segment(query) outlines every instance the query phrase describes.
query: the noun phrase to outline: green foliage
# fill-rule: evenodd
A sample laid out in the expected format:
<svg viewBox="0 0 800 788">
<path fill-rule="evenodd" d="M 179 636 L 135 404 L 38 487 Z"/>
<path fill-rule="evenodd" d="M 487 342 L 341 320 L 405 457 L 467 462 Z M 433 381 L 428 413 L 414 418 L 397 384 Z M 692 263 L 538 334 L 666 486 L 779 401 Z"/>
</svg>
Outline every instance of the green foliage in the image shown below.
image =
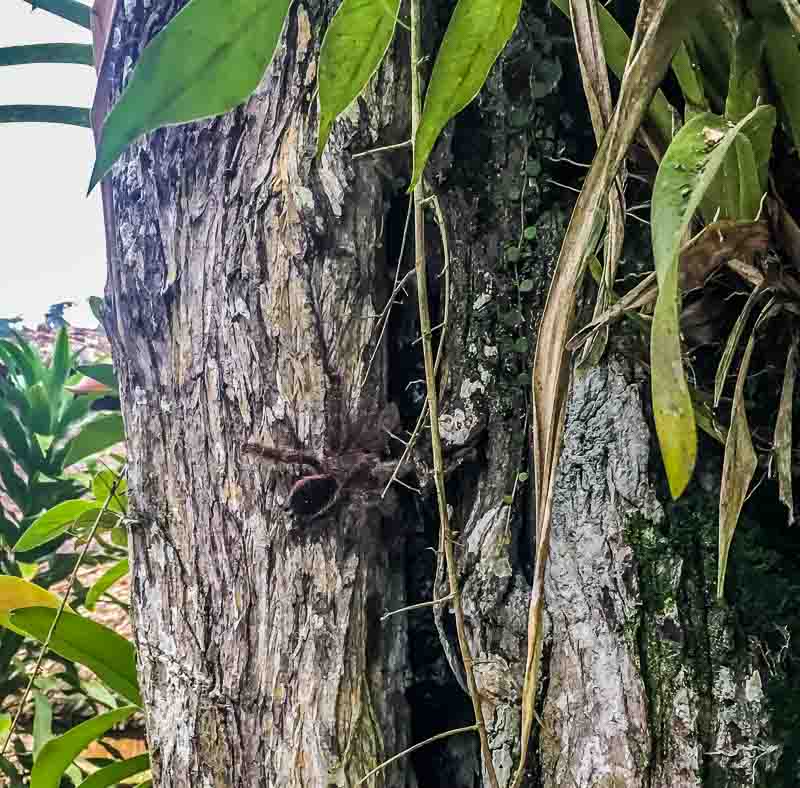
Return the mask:
<svg viewBox="0 0 800 788">
<path fill-rule="evenodd" d="M 52 751 L 65 752 L 49 741 L 52 725 L 63 730 L 64 720 L 50 718 L 50 692 L 68 693 L 70 707 L 84 716 L 101 705 L 118 706 L 117 697 L 140 705 L 132 644 L 108 628 L 75 612 L 82 603 L 89 610 L 128 569 L 123 553 L 115 544 L 127 510 L 126 484 L 108 467 L 84 479 L 87 474 L 65 473 L 73 461 L 104 450 L 123 439 L 119 413 L 94 415 L 91 404 L 112 388 L 103 386 L 89 394 L 75 393 L 88 378 L 78 372 L 65 329 L 57 337 L 51 361 L 45 362 L 36 348 L 17 335 L 0 343 L 0 485 L 13 502 L 14 510 L 0 512 L 0 627 L 0 696 L 17 695 L 27 681 L 29 649 L 22 644 L 21 635 L 45 642 L 62 600 L 46 588 L 62 580 L 75 569 L 77 554 L 63 551 L 64 541 L 71 537 L 74 545 L 85 539 L 97 520 L 99 532 L 110 535 L 113 542 L 89 553 L 85 560 L 86 565 L 110 564 L 92 591 L 91 605 L 86 605 L 86 591 L 78 584 L 79 594 L 72 607 L 66 606 L 48 644 L 53 658 L 65 666 L 58 678 L 38 677 L 34 694 L 34 750 L 27 754 L 16 739 L 18 766 L 0 759 L 0 768 L 11 781 L 21 779 L 33 757 L 40 779 L 51 779 L 62 764 Z M 86 370 L 114 388 L 116 384 L 110 365 L 93 364 Z M 105 686 L 79 678 L 76 667 L 79 663 L 93 671 Z M 68 762 L 60 774 L 68 774 L 74 783 L 83 781 L 85 773 Z"/>
<path fill-rule="evenodd" d="M 217 115 L 231 110 L 246 100 L 259 83 L 274 54 L 290 4 L 289 0 L 240 0 L 235 3 L 221 3 L 217 0 L 191 0 L 146 47 L 122 96 L 106 120 L 89 187 L 90 192 L 130 143 L 144 133 L 167 125 L 183 123 Z"/>
<path fill-rule="evenodd" d="M 35 762 L 30 783 L 31 788 L 59 788 L 63 776 L 74 759 L 92 742 L 100 738 L 114 726 L 123 722 L 139 709 L 135 706 L 126 706 L 97 716 L 73 728 L 66 733 L 47 742 Z"/>
<path fill-rule="evenodd" d="M 147 754 L 137 756 L 112 763 L 100 769 L 81 783 L 77 788 L 108 788 L 129 777 L 136 776 L 149 769 L 150 762 Z"/>
<path fill-rule="evenodd" d="M 319 57 L 319 110 L 318 156 L 322 153 L 328 138 L 333 121 L 344 111 L 363 90 L 381 63 L 392 40 L 400 7 L 400 0 L 343 0 L 325 35 Z"/>
<path fill-rule="evenodd" d="M 49 641 L 49 646 L 55 653 L 90 669 L 109 687 L 131 703 L 141 707 L 141 701 L 136 674 L 134 649 L 132 643 L 105 626 L 76 614 L 63 612 Z M 32 607 L 11 611 L 10 622 L 18 630 L 22 630 L 41 643 L 46 642 L 57 611 L 49 607 Z"/>
<path fill-rule="evenodd" d="M 447 122 L 469 104 L 477 95 L 484 83 L 492 66 L 513 33 L 520 13 L 521 0 L 459 0 L 449 24 L 434 65 L 425 99 L 424 109 L 414 143 L 414 166 L 411 187 L 421 178 L 426 163 L 436 141 Z"/>
</svg>

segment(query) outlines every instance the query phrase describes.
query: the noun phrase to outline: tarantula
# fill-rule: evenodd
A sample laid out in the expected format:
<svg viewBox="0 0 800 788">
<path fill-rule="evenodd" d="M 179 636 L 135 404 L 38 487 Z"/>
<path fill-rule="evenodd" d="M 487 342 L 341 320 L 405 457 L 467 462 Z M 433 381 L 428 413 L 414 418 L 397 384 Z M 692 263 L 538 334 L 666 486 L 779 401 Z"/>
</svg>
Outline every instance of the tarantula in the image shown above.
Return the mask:
<svg viewBox="0 0 800 788">
<path fill-rule="evenodd" d="M 332 456 L 319 456 L 305 451 L 275 446 L 270 447 L 254 442 L 245 443 L 244 451 L 286 465 L 297 465 L 312 470 L 293 484 L 285 507 L 295 515 L 312 520 L 322 517 L 336 506 L 345 492 L 349 490 L 359 490 L 378 495 L 391 477 L 395 469 L 396 461 L 387 461 L 382 458 L 386 450 L 386 437 L 400 425 L 399 411 L 394 403 L 389 403 L 372 423 L 367 419 L 355 438 L 361 445 L 357 448 L 347 448 Z"/>
</svg>

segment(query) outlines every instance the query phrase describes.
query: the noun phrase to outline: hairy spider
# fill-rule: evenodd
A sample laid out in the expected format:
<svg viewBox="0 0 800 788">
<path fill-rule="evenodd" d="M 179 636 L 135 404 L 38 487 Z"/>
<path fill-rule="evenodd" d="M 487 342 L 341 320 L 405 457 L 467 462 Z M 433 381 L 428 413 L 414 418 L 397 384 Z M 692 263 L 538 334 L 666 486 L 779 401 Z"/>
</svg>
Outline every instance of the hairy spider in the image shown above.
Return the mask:
<svg viewBox="0 0 800 788">
<path fill-rule="evenodd" d="M 393 402 L 384 408 L 375 420 L 365 419 L 355 437 L 361 444 L 359 448 L 345 449 L 332 456 L 319 456 L 305 451 L 275 446 L 270 447 L 254 442 L 247 442 L 244 447 L 245 451 L 284 465 L 298 465 L 311 471 L 296 481 L 291 488 L 286 508 L 296 515 L 314 520 L 328 513 L 340 501 L 343 494 L 349 490 L 358 490 L 374 495 L 379 494 L 393 473 L 396 463 L 382 458 L 386 452 L 387 434 L 396 430 L 400 422 L 399 410 Z"/>
</svg>

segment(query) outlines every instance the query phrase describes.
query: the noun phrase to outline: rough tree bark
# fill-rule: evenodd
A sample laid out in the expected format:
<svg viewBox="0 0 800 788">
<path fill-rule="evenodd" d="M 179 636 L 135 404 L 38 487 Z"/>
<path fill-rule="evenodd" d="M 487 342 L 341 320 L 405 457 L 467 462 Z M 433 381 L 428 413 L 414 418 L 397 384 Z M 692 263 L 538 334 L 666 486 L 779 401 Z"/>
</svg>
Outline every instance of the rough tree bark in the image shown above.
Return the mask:
<svg viewBox="0 0 800 788">
<path fill-rule="evenodd" d="M 405 139 L 408 129 L 405 34 L 366 93 L 335 128 L 326 153 L 315 161 L 315 72 L 321 34 L 337 5 L 333 0 L 308 0 L 294 5 L 275 62 L 248 104 L 220 119 L 156 132 L 134 145 L 113 171 L 107 324 L 120 377 L 137 522 L 131 533 L 136 640 L 156 786 L 353 786 L 373 765 L 433 733 L 472 722 L 462 689 L 450 610 L 415 612 L 380 620 L 381 613 L 446 592 L 434 581 L 436 526 L 424 435 L 414 456 L 420 496 L 399 488 L 390 504 L 377 505 L 375 479 L 350 491 L 326 517 L 307 523 L 282 509 L 299 467 L 266 464 L 242 451 L 248 440 L 341 458 L 342 445 L 394 400 L 408 429 L 422 404 L 413 297 L 403 297 L 382 337 L 375 323 L 389 296 L 405 218 L 406 154 L 354 157 L 354 153 Z M 548 582 L 548 627 L 539 730 L 527 786 L 742 786 L 776 768 L 780 755 L 762 687 L 758 642 L 741 638 L 735 612 L 713 607 L 714 523 L 702 489 L 681 511 L 662 507 L 640 368 L 615 346 L 600 367 L 575 376 L 565 433 Z M 578 178 L 559 158 L 588 156 L 590 132 L 570 69 L 568 31 L 542 2 L 532 2 L 479 100 L 451 127 L 432 159 L 431 178 L 442 198 L 450 256 L 450 310 L 442 378 L 442 430 L 449 450 L 459 457 L 448 483 L 470 634 L 498 775 L 507 786 L 517 758 L 533 521 L 526 471 L 527 360 L 569 205 L 569 194 L 549 181 Z M 477 748 L 472 737 L 453 737 L 396 764 L 371 781 L 373 786 L 481 786 Z M 142 48 L 183 3 L 120 2 L 107 53 L 112 90 L 117 95 Z M 444 312 L 440 248 L 432 222 L 430 280 L 440 320 Z M 453 4 L 429 4 L 429 45 L 436 41 Z"/>
</svg>

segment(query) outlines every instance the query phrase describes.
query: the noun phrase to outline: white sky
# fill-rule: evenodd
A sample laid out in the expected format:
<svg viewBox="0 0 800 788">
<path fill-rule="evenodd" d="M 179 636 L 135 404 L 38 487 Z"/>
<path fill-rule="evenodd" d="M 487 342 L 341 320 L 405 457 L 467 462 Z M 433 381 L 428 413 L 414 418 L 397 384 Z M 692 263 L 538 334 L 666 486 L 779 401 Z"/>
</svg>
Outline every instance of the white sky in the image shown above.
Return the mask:
<svg viewBox="0 0 800 788">
<path fill-rule="evenodd" d="M 15 123 L 0 125 L 0 318 L 20 315 L 33 324 L 40 323 L 49 304 L 103 295 L 105 280 L 105 256 L 100 189 L 96 188 L 90 199 L 85 197 L 94 154 L 91 130 L 63 125 Z M 0 68 L 0 104 L 39 103 L 90 107 L 95 85 L 95 73 L 90 67 L 43 64 Z M 91 43 L 91 33 L 42 10 L 32 11 L 30 5 L 22 0 L 0 0 L 0 47 L 28 43 L 65 42 Z M 75 325 L 97 325 L 85 306 L 67 312 L 67 319 Z"/>
</svg>

